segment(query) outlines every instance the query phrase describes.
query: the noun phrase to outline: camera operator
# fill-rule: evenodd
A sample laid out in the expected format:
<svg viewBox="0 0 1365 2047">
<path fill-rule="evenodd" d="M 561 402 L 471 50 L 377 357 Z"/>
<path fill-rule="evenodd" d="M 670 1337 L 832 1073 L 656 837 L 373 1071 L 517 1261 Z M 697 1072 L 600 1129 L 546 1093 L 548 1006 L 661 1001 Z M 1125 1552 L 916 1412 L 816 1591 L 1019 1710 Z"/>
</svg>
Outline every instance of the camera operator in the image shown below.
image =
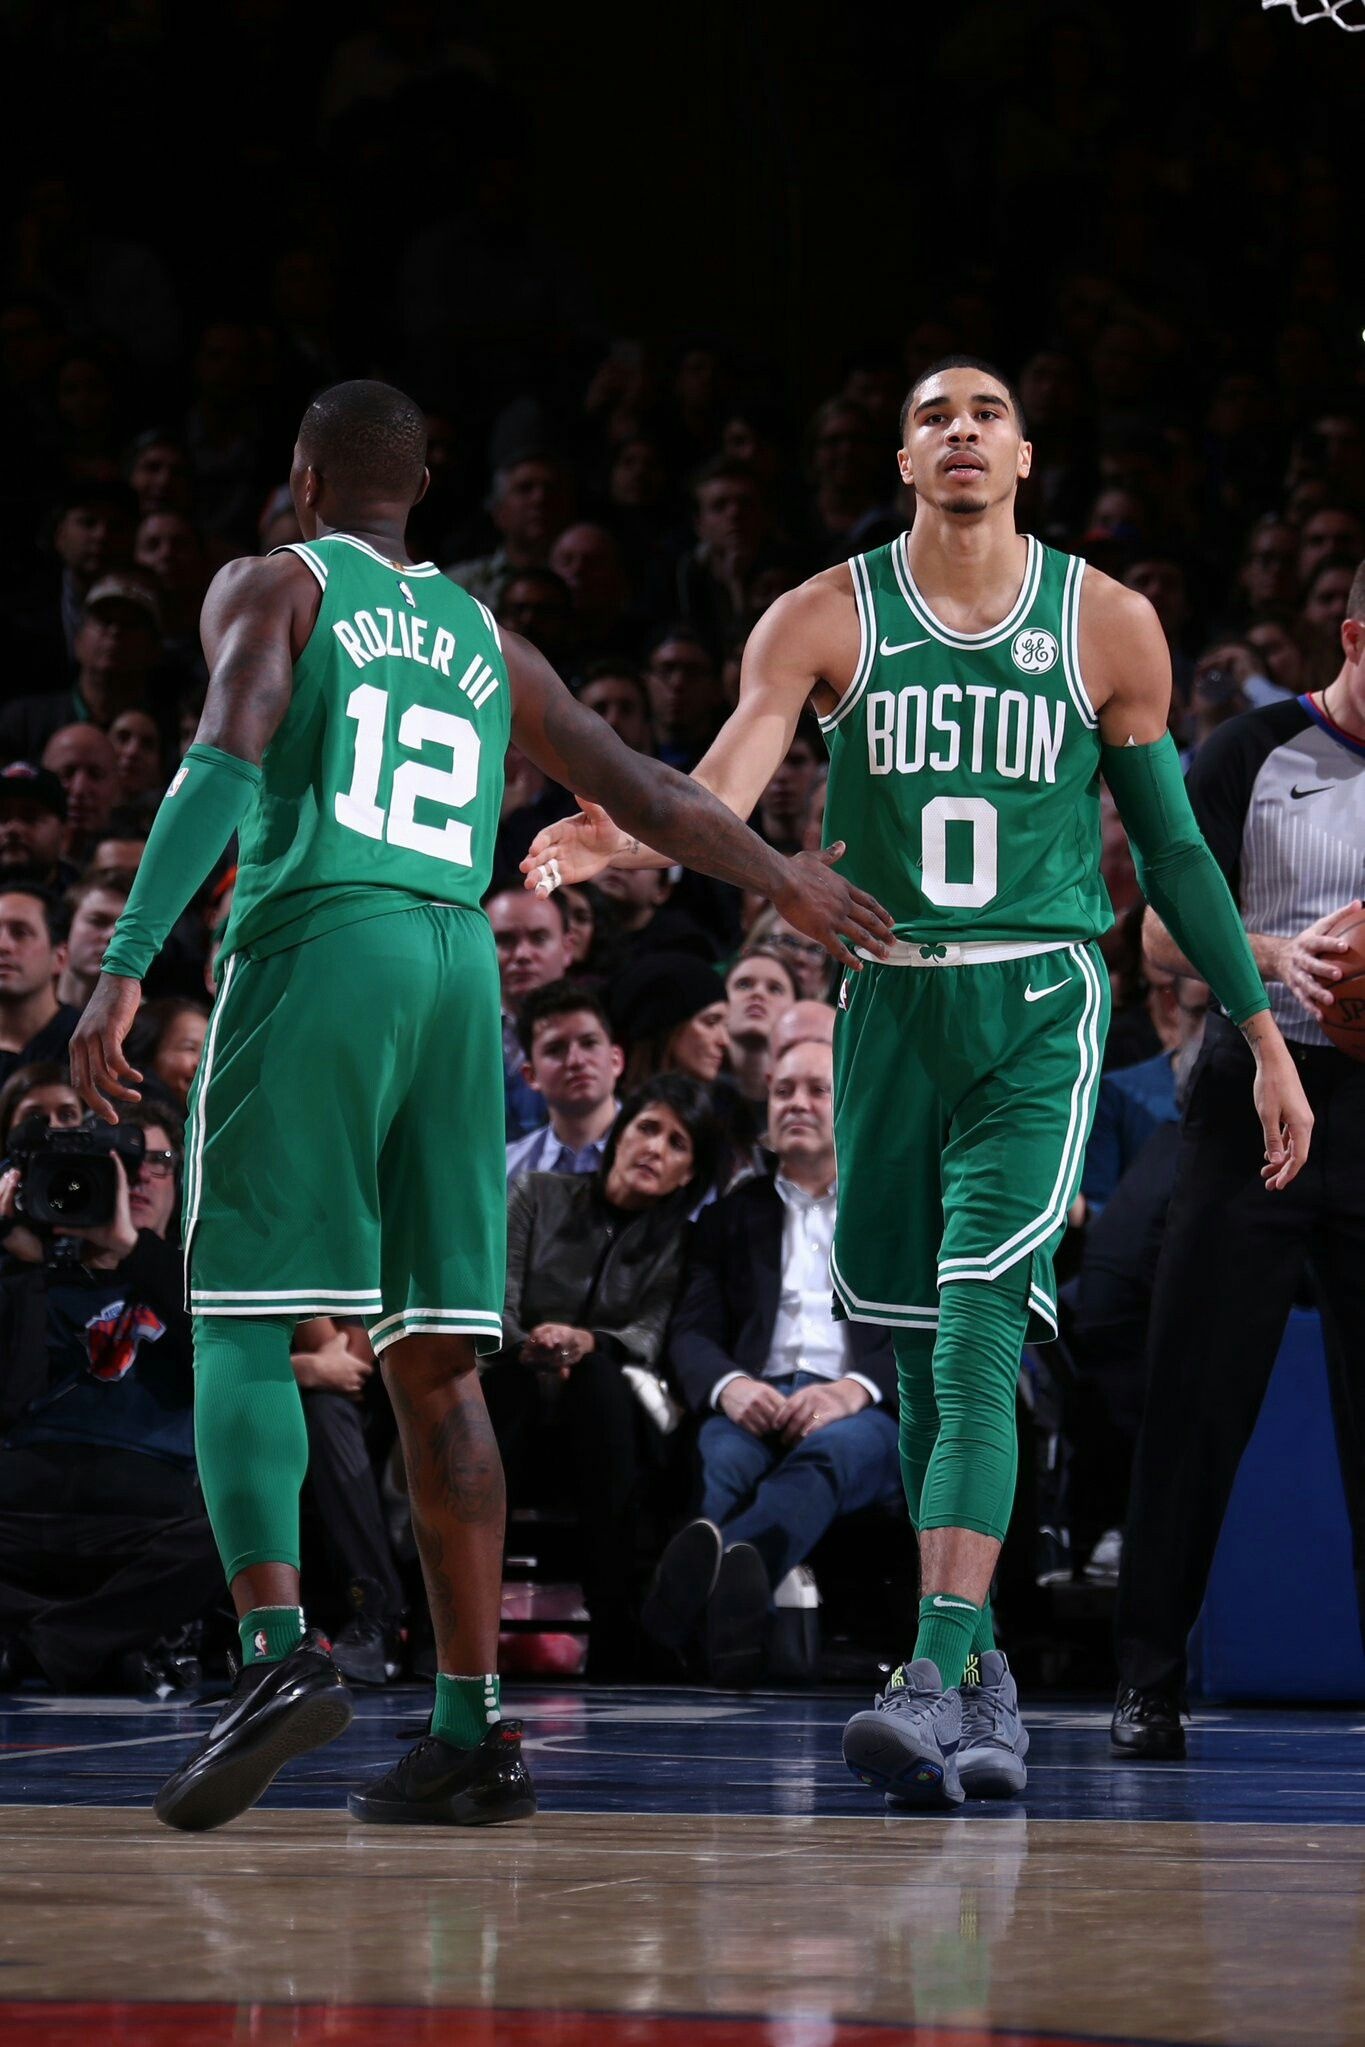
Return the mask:
<svg viewBox="0 0 1365 2047">
<path fill-rule="evenodd" d="M 15 1123 L 0 1192 L 0 1689 L 37 1670 L 59 1691 L 112 1682 L 137 1691 L 183 1680 L 162 1645 L 222 1592 L 221 1572 L 197 1482 L 193 1438 L 191 1337 L 175 1230 L 182 1128 L 172 1112 L 140 1105 L 126 1111 L 117 1135 L 126 1148 L 135 1124 L 145 1145 L 141 1161 L 112 1153 L 112 1214 L 67 1232 L 35 1228 L 22 1218 L 23 1186 L 34 1177 L 44 1140 L 67 1142 L 87 1132 L 46 1128 L 46 1116 Z"/>
</svg>

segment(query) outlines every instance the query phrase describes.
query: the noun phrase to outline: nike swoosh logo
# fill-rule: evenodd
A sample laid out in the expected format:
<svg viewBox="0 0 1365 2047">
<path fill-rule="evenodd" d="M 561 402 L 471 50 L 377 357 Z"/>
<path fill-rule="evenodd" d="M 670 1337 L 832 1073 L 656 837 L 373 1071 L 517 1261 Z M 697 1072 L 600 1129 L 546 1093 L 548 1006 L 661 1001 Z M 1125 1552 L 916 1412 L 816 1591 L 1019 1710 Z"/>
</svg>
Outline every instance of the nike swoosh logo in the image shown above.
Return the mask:
<svg viewBox="0 0 1365 2047">
<path fill-rule="evenodd" d="M 928 637 L 911 642 L 891 645 L 884 635 L 880 643 L 879 653 L 883 657 L 889 657 L 912 649 L 930 643 Z"/>
<path fill-rule="evenodd" d="M 1321 793 L 1329 793 L 1330 785 L 1321 785 L 1307 788 L 1291 787 L 1291 799 L 1300 800 Z"/>
<path fill-rule="evenodd" d="M 972 1612 L 978 1611 L 968 1603 L 946 1599 L 940 1596 L 935 1596 L 932 1602 L 935 1608 L 941 1608 Z"/>
<path fill-rule="evenodd" d="M 1064 979 L 1063 981 L 1040 988 L 1029 987 L 1025 991 L 1025 1002 L 1033 1002 L 1039 1000 L 1063 987 L 1069 986 L 1069 979 Z"/>
</svg>

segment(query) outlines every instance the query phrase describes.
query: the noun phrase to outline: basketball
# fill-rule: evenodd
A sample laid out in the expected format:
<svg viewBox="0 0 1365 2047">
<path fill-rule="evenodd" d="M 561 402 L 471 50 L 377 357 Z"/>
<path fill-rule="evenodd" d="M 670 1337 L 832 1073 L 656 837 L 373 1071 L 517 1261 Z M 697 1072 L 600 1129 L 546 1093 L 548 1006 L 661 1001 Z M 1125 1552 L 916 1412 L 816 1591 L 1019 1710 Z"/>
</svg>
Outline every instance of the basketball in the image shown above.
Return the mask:
<svg viewBox="0 0 1365 2047">
<path fill-rule="evenodd" d="M 1339 933 L 1347 941 L 1348 951 L 1340 957 L 1344 976 L 1336 986 L 1332 1003 L 1320 1013 L 1319 1021 L 1332 1043 L 1355 1060 L 1365 1060 L 1365 912 Z"/>
</svg>

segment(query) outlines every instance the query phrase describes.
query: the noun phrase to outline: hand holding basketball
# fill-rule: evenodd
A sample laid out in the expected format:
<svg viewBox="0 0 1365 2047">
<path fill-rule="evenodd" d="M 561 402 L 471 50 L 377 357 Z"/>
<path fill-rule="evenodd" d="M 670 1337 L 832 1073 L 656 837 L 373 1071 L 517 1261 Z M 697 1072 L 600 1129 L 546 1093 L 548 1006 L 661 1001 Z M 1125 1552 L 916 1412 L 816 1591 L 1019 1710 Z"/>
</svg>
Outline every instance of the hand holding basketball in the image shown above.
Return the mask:
<svg viewBox="0 0 1365 2047">
<path fill-rule="evenodd" d="M 1334 1045 L 1354 1059 L 1365 1060 L 1365 905 L 1358 901 L 1323 922 L 1333 927 L 1330 941 L 1335 978 L 1315 1013 L 1321 1026 Z"/>
<path fill-rule="evenodd" d="M 1313 1016 L 1318 1017 L 1332 1004 L 1342 977 L 1350 971 L 1345 958 L 1352 946 L 1347 933 L 1362 926 L 1362 902 L 1355 901 L 1321 919 L 1296 936 L 1282 939 L 1278 961 L 1279 977 Z"/>
</svg>

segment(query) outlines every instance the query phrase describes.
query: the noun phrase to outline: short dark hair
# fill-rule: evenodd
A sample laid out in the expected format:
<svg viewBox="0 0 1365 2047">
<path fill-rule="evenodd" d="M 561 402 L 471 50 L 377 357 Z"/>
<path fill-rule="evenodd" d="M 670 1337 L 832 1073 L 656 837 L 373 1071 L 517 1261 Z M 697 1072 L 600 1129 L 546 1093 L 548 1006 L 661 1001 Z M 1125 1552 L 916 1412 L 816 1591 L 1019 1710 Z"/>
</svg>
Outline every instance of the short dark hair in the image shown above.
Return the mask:
<svg viewBox="0 0 1365 2047">
<path fill-rule="evenodd" d="M 627 1097 L 607 1139 L 597 1176 L 600 1188 L 604 1191 L 615 1160 L 621 1135 L 640 1114 L 655 1104 L 668 1108 L 686 1128 L 693 1145 L 693 1170 L 683 1190 L 660 1207 L 686 1215 L 716 1179 L 721 1156 L 722 1134 L 708 1091 L 701 1083 L 679 1073 L 663 1073 L 643 1083 Z"/>
<path fill-rule="evenodd" d="M 762 496 L 762 484 L 749 464 L 731 456 L 720 454 L 708 459 L 695 470 L 690 479 L 690 492 L 695 503 L 702 489 L 715 482 L 741 482 L 747 484 Z"/>
<path fill-rule="evenodd" d="M 629 658 L 614 659 L 608 656 L 601 656 L 588 663 L 576 691 L 579 697 L 592 684 L 606 679 L 626 681 L 636 693 L 643 711 L 648 714 L 651 707 L 647 686 L 636 664 Z"/>
<path fill-rule="evenodd" d="M 961 369 L 977 370 L 1002 385 L 1008 397 L 1020 435 L 1025 438 L 1027 429 L 1020 397 L 1012 380 L 993 363 L 982 357 L 965 353 L 953 353 L 940 358 L 925 369 L 915 378 L 902 404 L 899 419 L 899 434 L 902 447 L 905 442 L 907 424 L 916 394 L 932 379 L 950 370 Z"/>
<path fill-rule="evenodd" d="M 1365 571 L 1365 565 L 1357 566 L 1352 556 L 1338 550 L 1327 555 L 1316 565 L 1303 588 L 1303 601 L 1307 602 L 1323 576 L 1329 573 L 1339 573 L 1346 569 L 1352 571 L 1351 596 L 1355 594 L 1362 575 Z M 1348 596 L 1348 615 L 1352 615 L 1349 608 L 1350 600 Z"/>
<path fill-rule="evenodd" d="M 1347 616 L 1358 621 L 1365 622 L 1365 560 L 1361 560 L 1355 571 L 1348 597 Z"/>
<path fill-rule="evenodd" d="M 516 1024 L 518 1039 L 527 1058 L 532 1056 L 536 1027 L 548 1020 L 575 1013 L 589 1013 L 600 1022 L 608 1039 L 614 1038 L 611 1022 L 600 995 L 585 983 L 569 979 L 563 979 L 532 991 L 519 1007 Z"/>
<path fill-rule="evenodd" d="M 36 901 L 40 907 L 50 943 L 55 946 L 63 942 L 65 934 L 65 914 L 60 898 L 52 891 L 39 884 L 18 880 L 9 883 L 0 878 L 0 896 L 21 895 Z"/>
<path fill-rule="evenodd" d="M 427 417 L 413 399 L 390 385 L 368 378 L 334 384 L 317 395 L 305 412 L 297 435 L 306 460 L 342 493 L 381 495 L 409 504 L 415 501 L 426 465 Z"/>
<path fill-rule="evenodd" d="M 88 867 L 66 891 L 63 900 L 68 912 L 73 913 L 91 892 L 103 891 L 115 895 L 126 901 L 133 884 L 134 876 L 127 868 L 101 867 Z"/>
<path fill-rule="evenodd" d="M 706 655 L 712 666 L 716 665 L 712 649 L 704 633 L 694 624 L 686 619 L 677 619 L 657 628 L 650 635 L 646 652 L 647 661 L 652 659 L 660 647 L 674 640 L 680 640 L 699 647 Z"/>
<path fill-rule="evenodd" d="M 31 1063 L 15 1070 L 0 1089 L 0 1148 L 7 1146 L 18 1105 L 26 1094 L 37 1088 L 58 1085 L 74 1089 L 67 1066 L 63 1063 L 49 1061 Z"/>
</svg>

